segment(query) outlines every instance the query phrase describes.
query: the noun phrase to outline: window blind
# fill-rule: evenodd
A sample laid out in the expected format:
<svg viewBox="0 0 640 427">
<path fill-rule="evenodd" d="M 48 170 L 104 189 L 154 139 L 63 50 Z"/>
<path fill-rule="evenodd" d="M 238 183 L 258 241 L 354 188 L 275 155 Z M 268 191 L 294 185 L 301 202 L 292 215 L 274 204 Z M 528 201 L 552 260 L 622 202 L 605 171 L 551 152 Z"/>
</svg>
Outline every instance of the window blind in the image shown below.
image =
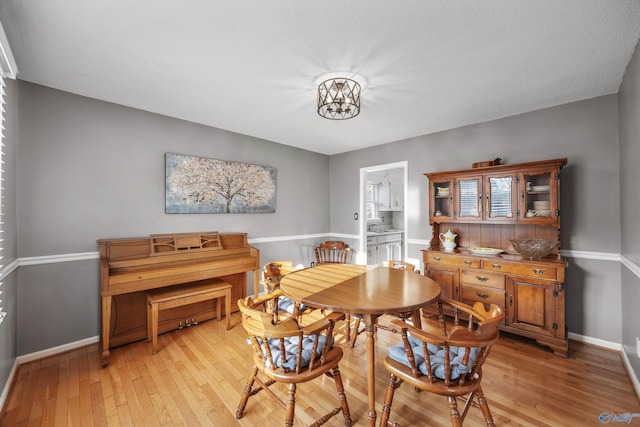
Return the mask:
<svg viewBox="0 0 640 427">
<path fill-rule="evenodd" d="M 3 301 L 3 295 L 2 284 L 5 272 L 3 268 L 4 262 L 4 257 L 3 253 L 4 245 L 4 194 L 5 174 L 4 170 L 5 144 L 4 123 L 5 125 L 5 84 L 6 78 L 16 79 L 17 73 L 17 65 L 9 46 L 7 38 L 1 23 L 0 24 L 0 325 L 7 315 Z"/>
<path fill-rule="evenodd" d="M 379 184 L 375 184 L 367 181 L 366 188 L 367 189 L 366 194 L 367 198 L 366 203 L 367 215 L 366 219 L 379 219 L 378 211 L 380 196 L 379 188 Z"/>
<path fill-rule="evenodd" d="M 0 73 L 0 270 L 1 272 L 4 265 L 4 258 L 3 254 L 4 242 L 3 234 L 4 230 L 4 220 L 3 216 L 4 210 L 4 154 L 5 148 L 4 139 L 5 107 L 5 77 Z M 4 309 L 3 300 L 3 289 L 2 291 L 3 279 L 2 274 L 0 274 L 0 325 L 7 314 Z"/>
</svg>

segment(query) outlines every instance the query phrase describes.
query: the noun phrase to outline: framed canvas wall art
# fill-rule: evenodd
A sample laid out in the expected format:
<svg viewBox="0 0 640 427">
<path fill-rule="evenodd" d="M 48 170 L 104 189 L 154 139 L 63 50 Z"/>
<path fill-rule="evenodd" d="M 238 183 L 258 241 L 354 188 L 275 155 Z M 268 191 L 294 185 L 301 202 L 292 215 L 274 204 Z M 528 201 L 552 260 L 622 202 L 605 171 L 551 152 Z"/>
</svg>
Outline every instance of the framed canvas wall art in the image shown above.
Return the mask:
<svg viewBox="0 0 640 427">
<path fill-rule="evenodd" d="M 276 169 L 271 167 L 171 153 L 165 153 L 165 213 L 275 213 Z"/>
</svg>

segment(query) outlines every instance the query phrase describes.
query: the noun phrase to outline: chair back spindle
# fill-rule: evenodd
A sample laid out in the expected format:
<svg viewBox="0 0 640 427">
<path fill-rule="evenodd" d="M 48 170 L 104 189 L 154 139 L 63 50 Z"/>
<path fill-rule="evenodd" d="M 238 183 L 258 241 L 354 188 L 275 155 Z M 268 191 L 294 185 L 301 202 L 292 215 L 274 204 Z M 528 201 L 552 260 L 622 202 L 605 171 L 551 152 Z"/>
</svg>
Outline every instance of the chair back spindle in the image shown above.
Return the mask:
<svg viewBox="0 0 640 427">
<path fill-rule="evenodd" d="M 350 247 L 342 241 L 327 241 L 314 248 L 316 258 L 316 265 L 329 264 L 348 264 L 352 263 L 352 253 Z"/>
</svg>

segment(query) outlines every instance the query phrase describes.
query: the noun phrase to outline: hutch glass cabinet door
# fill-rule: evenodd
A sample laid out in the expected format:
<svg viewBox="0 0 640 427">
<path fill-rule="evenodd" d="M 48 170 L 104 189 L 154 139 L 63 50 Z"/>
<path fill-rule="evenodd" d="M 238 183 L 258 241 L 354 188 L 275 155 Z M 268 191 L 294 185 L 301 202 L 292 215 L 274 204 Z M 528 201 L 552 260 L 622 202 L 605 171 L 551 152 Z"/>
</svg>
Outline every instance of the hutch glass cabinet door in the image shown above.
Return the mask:
<svg viewBox="0 0 640 427">
<path fill-rule="evenodd" d="M 482 184 L 481 177 L 469 177 L 467 178 L 461 178 L 456 180 L 456 186 L 457 210 L 456 215 L 458 219 L 471 220 L 482 220 L 482 207 L 480 202 L 482 197 L 481 182 Z"/>
<path fill-rule="evenodd" d="M 430 200 L 431 204 L 430 213 L 431 222 L 441 222 L 453 219 L 454 215 L 453 203 L 454 191 L 454 187 L 451 180 L 442 180 L 431 183 L 430 188 Z"/>
<path fill-rule="evenodd" d="M 511 174 L 508 175 L 490 175 L 486 177 L 485 185 L 486 199 L 487 204 L 486 209 L 485 220 L 494 221 L 517 221 L 517 189 L 515 175 Z"/>
<path fill-rule="evenodd" d="M 557 177 L 559 172 L 554 169 L 548 170 L 538 170 L 526 171 L 522 174 L 521 193 L 520 199 L 522 203 L 521 212 L 521 220 L 527 222 L 542 224 L 549 224 L 553 225 L 557 223 L 559 214 L 558 197 L 558 182 Z"/>
</svg>

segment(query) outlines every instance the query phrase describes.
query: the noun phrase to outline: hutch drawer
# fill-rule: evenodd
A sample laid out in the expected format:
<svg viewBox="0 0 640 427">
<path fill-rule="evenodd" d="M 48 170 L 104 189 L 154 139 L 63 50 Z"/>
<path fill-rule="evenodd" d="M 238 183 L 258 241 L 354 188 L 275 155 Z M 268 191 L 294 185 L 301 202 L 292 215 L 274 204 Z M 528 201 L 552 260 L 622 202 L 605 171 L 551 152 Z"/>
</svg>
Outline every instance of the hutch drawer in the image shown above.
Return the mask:
<svg viewBox="0 0 640 427">
<path fill-rule="evenodd" d="M 497 271 L 508 274 L 546 279 L 557 280 L 557 268 L 552 266 L 544 265 L 535 265 L 522 263 L 509 263 L 483 260 L 483 269 L 491 271 Z"/>
<path fill-rule="evenodd" d="M 465 284 L 461 285 L 461 292 L 460 299 L 466 303 L 472 305 L 476 302 L 479 301 L 485 304 L 495 304 L 504 307 L 505 305 L 505 292 L 502 290 Z"/>
<path fill-rule="evenodd" d="M 481 260 L 477 258 L 460 256 L 461 255 L 454 255 L 444 254 L 440 252 L 434 253 L 429 252 L 427 255 L 427 263 L 444 263 L 448 265 L 469 268 L 474 268 L 479 269 L 481 266 Z"/>
<path fill-rule="evenodd" d="M 468 270 L 463 269 L 461 272 L 462 277 L 461 278 L 462 283 L 467 284 L 504 290 L 506 281 L 505 280 L 505 276 L 501 274 L 488 273 L 484 271 L 480 271 Z"/>
</svg>

